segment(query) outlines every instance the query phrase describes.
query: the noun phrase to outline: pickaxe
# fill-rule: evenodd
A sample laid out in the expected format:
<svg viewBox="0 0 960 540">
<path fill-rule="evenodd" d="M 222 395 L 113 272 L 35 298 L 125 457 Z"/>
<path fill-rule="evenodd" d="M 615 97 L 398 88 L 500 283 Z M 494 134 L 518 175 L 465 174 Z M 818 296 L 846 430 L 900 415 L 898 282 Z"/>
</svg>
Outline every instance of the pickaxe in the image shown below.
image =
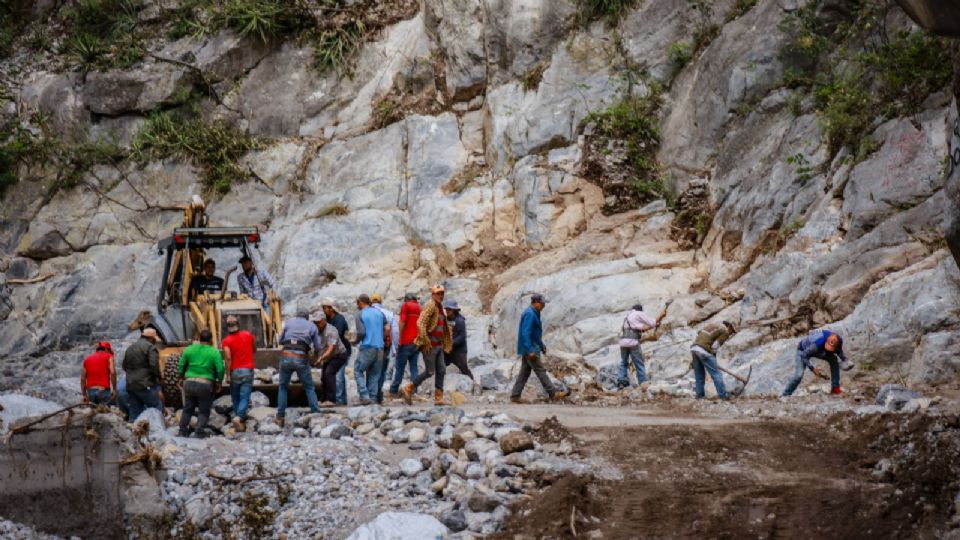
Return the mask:
<svg viewBox="0 0 960 540">
<path fill-rule="evenodd" d="M 733 377 L 742 383 L 742 387 L 737 391 L 732 392 L 733 395 L 738 396 L 744 391 L 752 375 L 752 366 L 749 367 L 748 375 L 744 378 L 738 375 L 732 371 L 725 368 L 717 364 L 718 369 L 729 375 Z"/>
</svg>

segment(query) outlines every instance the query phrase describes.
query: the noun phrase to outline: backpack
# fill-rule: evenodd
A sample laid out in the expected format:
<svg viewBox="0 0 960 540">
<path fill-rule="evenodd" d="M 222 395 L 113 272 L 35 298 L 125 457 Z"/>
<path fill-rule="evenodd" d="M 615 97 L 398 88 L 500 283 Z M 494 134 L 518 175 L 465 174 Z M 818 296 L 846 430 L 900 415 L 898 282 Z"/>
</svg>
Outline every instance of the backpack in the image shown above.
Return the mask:
<svg viewBox="0 0 960 540">
<path fill-rule="evenodd" d="M 642 331 L 631 328 L 628 323 L 628 316 L 624 318 L 621 329 L 621 339 L 630 339 L 637 340 L 639 343 Z"/>
</svg>

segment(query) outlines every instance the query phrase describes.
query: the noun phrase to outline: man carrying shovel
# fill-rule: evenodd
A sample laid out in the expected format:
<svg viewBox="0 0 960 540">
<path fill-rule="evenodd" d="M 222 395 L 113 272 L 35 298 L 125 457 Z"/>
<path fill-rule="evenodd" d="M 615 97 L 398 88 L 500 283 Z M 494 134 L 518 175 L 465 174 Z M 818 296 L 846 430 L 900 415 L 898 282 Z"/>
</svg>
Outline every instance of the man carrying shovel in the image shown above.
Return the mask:
<svg viewBox="0 0 960 540">
<path fill-rule="evenodd" d="M 703 399 L 705 395 L 705 373 L 708 371 L 713 382 L 719 399 L 727 399 L 728 396 L 716 358 L 716 350 L 736 332 L 734 325 L 728 321 L 723 321 L 722 325 L 714 324 L 708 324 L 699 332 L 695 341 L 691 348 L 692 364 L 695 376 L 695 383 L 696 399 Z"/>
</svg>

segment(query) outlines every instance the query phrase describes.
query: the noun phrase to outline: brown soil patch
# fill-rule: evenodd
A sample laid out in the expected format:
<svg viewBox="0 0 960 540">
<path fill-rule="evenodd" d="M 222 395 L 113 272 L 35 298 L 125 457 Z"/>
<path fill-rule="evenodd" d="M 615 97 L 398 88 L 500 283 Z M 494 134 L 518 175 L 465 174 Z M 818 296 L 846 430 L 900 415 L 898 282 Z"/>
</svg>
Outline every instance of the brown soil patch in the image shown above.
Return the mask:
<svg viewBox="0 0 960 540">
<path fill-rule="evenodd" d="M 622 470 L 622 481 L 604 481 L 563 479 L 516 511 L 499 538 L 572 538 L 574 527 L 581 538 L 596 530 L 606 539 L 651 538 L 767 538 L 790 539 L 825 538 L 940 538 L 949 530 L 955 495 L 960 484 L 960 420 L 955 416 L 937 418 L 884 415 L 863 420 L 847 413 L 819 423 L 782 420 L 722 427 L 677 425 L 596 430 L 606 435 L 606 442 L 595 451 Z M 891 460 L 887 473 L 879 474 L 875 468 L 882 458 Z"/>
<path fill-rule="evenodd" d="M 556 416 L 551 416 L 542 421 L 533 431 L 533 435 L 541 444 L 550 443 L 558 443 L 566 439 L 574 440 L 572 433 L 558 420 Z"/>
</svg>

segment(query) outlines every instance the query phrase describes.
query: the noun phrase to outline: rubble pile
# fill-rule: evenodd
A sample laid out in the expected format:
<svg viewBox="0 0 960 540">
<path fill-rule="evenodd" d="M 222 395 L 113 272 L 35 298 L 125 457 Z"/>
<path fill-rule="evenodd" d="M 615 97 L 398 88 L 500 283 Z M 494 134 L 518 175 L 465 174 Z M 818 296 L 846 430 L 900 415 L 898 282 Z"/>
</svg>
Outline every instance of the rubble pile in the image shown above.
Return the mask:
<svg viewBox="0 0 960 540">
<path fill-rule="evenodd" d="M 260 532 L 292 538 L 323 536 L 342 537 L 365 520 L 386 512 L 430 514 L 455 535 L 490 534 L 499 530 L 510 514 L 509 505 L 544 484 L 552 482 L 568 471 L 584 471 L 587 464 L 546 449 L 530 435 L 535 427 L 522 424 L 505 414 L 487 410 L 472 415 L 459 408 L 443 407 L 426 410 L 373 406 L 310 412 L 303 409 L 288 409 L 287 426 L 282 429 L 275 420 L 274 410 L 259 406 L 251 410 L 248 433 L 238 433 L 227 427 L 225 438 L 187 439 L 172 436 L 176 428 L 151 435 L 162 447 L 166 477 L 162 484 L 163 497 L 179 519 L 170 532 L 174 536 L 189 532 L 212 538 L 230 534 Z M 569 442 L 557 449 L 564 454 L 574 452 Z"/>
</svg>

